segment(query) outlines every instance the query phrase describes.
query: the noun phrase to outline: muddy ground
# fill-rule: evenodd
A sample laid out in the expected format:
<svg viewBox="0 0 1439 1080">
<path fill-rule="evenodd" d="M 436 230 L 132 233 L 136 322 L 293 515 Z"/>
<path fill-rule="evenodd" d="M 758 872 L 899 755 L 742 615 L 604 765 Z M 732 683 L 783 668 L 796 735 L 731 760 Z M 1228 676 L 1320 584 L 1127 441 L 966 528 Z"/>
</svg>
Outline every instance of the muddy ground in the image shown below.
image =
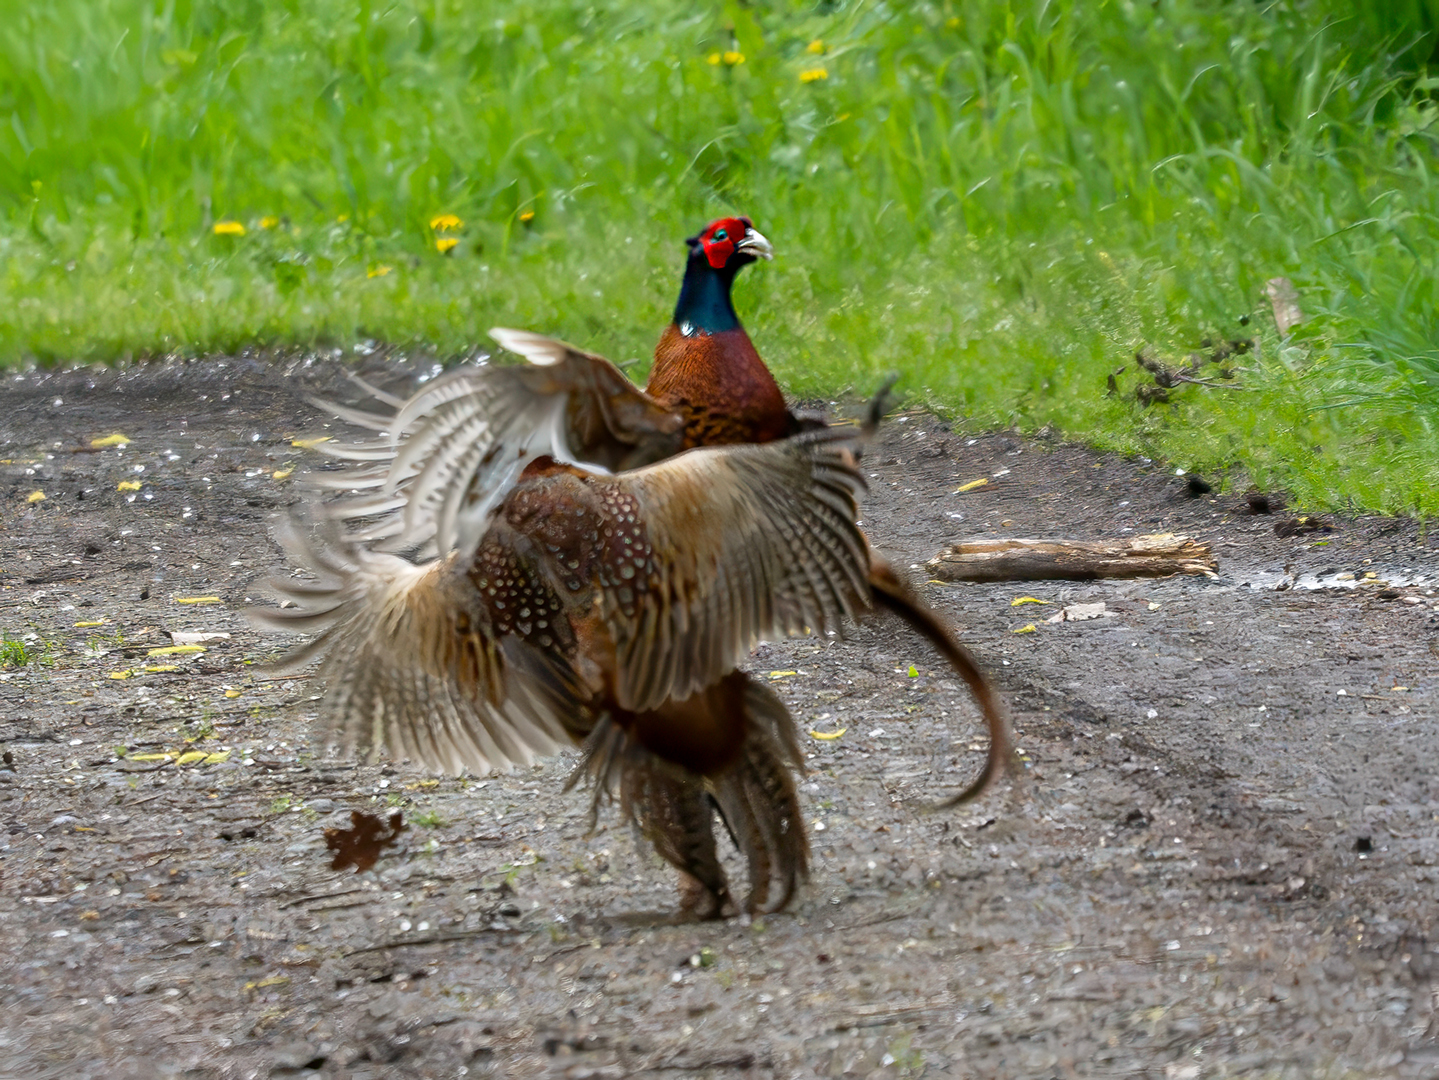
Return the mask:
<svg viewBox="0 0 1439 1080">
<path fill-rule="evenodd" d="M 314 457 L 292 441 L 326 431 L 303 390 L 345 391 L 333 359 L 241 360 L 12 376 L 0 387 L 0 630 L 23 641 L 26 663 L 0 670 L 0 1075 L 28 1077 L 867 1077 L 1439 1077 L 1438 561 L 1433 540 L 1411 521 L 1335 519 L 1336 531 L 1279 539 L 1274 517 L 1236 513 L 1236 495 L 1190 496 L 1172 468 L 1001 434 L 962 435 L 922 415 L 893 421 L 870 459 L 866 528 L 902 566 L 916 566 L 957 536 L 1109 537 L 1178 530 L 1213 544 L 1220 579 L 922 587 L 996 676 L 1015 719 L 1023 774 L 961 812 L 925 814 L 922 802 L 957 788 L 981 758 L 982 735 L 962 694 L 920 642 L 882 622 L 841 641 L 766 645 L 753 660 L 808 728 L 839 739 L 806 738 L 811 773 L 802 781 L 814 843 L 814 876 L 790 911 L 754 920 L 674 925 L 671 875 L 611 819 L 588 836 L 584 798 L 560 793 L 569 760 L 490 780 L 434 779 L 405 768 L 358 767 L 311 752 L 312 687 L 262 679 L 254 666 L 278 647 L 249 630 L 238 612 L 277 559 L 266 520 L 300 495 L 288 470 Z M 330 870 L 323 829 L 399 807 L 410 828 L 369 873 Z M 201 654 L 148 655 L 184 629 L 231 633 Z M 1063 603 L 1104 600 L 1105 617 L 1057 625 L 1043 621 Z M 366 369 L 396 391 L 412 387 L 413 367 L 370 359 Z M 119 432 L 130 445 L 96 450 L 90 441 Z"/>
</svg>

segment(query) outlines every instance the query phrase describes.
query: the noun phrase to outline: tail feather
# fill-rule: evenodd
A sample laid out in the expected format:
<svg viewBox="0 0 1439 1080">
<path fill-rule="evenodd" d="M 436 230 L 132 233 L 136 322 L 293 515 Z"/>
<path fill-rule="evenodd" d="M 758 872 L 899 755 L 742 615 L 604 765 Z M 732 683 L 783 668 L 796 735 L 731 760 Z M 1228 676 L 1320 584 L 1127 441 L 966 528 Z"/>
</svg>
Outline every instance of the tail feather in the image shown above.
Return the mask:
<svg viewBox="0 0 1439 1080">
<path fill-rule="evenodd" d="M 701 919 L 721 917 L 729 900 L 729 886 L 717 854 L 713 832 L 713 805 L 706 791 L 703 778 L 648 751 L 608 715 L 597 724 L 584 745 L 584 756 L 568 780 L 565 791 L 575 786 L 584 776 L 591 779 L 590 828 L 595 827 L 602 802 L 618 800 L 620 816 L 631 824 L 639 838 L 650 841 L 658 855 L 681 872 L 683 908 Z"/>
<path fill-rule="evenodd" d="M 890 567 L 876 556 L 872 556 L 869 584 L 875 605 L 887 608 L 908 623 L 935 646 L 965 682 L 979 707 L 989 730 L 990 742 L 984 767 L 974 781 L 959 793 L 940 802 L 934 809 L 947 809 L 975 800 L 1002 774 L 1006 763 L 1013 754 L 1006 713 L 991 684 L 973 657 L 931 609 L 902 583 Z"/>
<path fill-rule="evenodd" d="M 809 875 L 809 850 L 793 770 L 804 767 L 794 720 L 780 699 L 767 687 L 745 674 L 744 703 L 747 725 L 745 743 L 739 760 L 729 769 L 708 781 L 731 836 L 747 860 L 751 891 L 746 904 L 748 911 L 780 910 L 787 906 L 800 882 Z M 778 884 L 779 898 L 771 900 L 771 887 Z"/>
<path fill-rule="evenodd" d="M 611 716 L 603 717 L 585 743 L 583 760 L 571 776 L 566 790 L 586 776 L 592 780 L 591 827 L 603 802 L 617 799 L 621 815 L 652 843 L 660 856 L 681 871 L 690 886 L 685 906 L 702 917 L 718 916 L 730 892 L 713 843 L 713 817 L 716 810 L 747 865 L 750 887 L 745 910 L 780 910 L 789 903 L 797 886 L 809 873 L 809 849 L 792 770 L 803 767 L 794 719 L 774 692 L 741 672 L 727 677 L 743 681 L 740 706 L 744 711 L 745 738 L 737 759 L 716 773 L 702 776 L 678 766 L 647 749 Z"/>
</svg>

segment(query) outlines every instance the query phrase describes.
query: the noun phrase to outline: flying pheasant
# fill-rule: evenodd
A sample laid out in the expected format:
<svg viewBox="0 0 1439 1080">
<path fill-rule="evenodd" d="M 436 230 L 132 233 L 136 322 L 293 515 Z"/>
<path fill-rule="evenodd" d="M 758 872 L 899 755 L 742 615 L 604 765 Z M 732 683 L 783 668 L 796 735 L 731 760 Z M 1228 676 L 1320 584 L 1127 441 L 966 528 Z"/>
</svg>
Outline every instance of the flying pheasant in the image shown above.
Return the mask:
<svg viewBox="0 0 1439 1080">
<path fill-rule="evenodd" d="M 648 389 L 642 392 L 608 361 L 539 335 L 497 329 L 494 338 L 529 364 L 456 369 L 405 401 L 370 390 L 393 411 L 387 415 L 330 405 L 334 413 L 381 435 L 331 452 L 356 464 L 317 480 L 347 494 L 328 504 L 329 535 L 312 542 L 292 521 L 280 539 L 313 580 L 276 580 L 273 591 L 293 606 L 251 612 L 262 626 L 317 635 L 283 661 L 292 670 L 317 661 L 328 690 L 323 720 L 342 746 L 372 756 L 405 757 L 448 772 L 500 770 L 579 743 L 597 806 L 608 793 L 681 874 L 684 908 L 700 917 L 718 917 L 731 902 L 711 828 L 715 809 L 749 864 L 748 910 L 783 908 L 807 869 L 808 851 L 792 770 L 802 765 L 793 719 L 773 692 L 737 669 L 760 639 L 836 628 L 878 603 L 904 616 L 940 649 L 974 690 L 991 725 L 991 753 L 982 775 L 950 804 L 976 796 L 996 771 L 1006 748 L 1003 717 L 984 677 L 948 631 L 871 552 L 855 521 L 862 480 L 854 466 L 861 428 L 802 430 L 734 314 L 729 292 L 736 270 L 771 250 L 746 218 L 718 220 L 692 240 L 676 317 L 661 339 Z"/>
</svg>

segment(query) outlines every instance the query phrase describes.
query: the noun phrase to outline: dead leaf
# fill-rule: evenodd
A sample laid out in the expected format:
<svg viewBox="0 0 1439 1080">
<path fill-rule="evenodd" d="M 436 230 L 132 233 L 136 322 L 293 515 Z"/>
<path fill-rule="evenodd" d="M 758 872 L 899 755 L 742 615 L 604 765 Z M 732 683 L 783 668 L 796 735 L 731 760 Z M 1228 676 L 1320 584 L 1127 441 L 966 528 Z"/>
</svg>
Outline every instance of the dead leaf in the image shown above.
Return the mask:
<svg viewBox="0 0 1439 1080">
<path fill-rule="evenodd" d="M 193 646 L 210 642 L 230 640 L 231 636 L 229 632 L 177 632 L 168 633 L 173 646 Z"/>
<path fill-rule="evenodd" d="M 988 485 L 990 481 L 988 478 L 981 478 L 962 485 L 955 489 L 955 494 L 968 492 L 979 488 Z"/>
<path fill-rule="evenodd" d="M 273 976 L 268 978 L 249 982 L 244 985 L 244 989 L 248 991 L 283 985 L 287 984 L 291 981 L 289 976 Z"/>
<path fill-rule="evenodd" d="M 1107 615 L 1105 601 L 1096 603 L 1071 605 L 1064 608 L 1046 621 L 1050 623 L 1056 623 L 1074 621 L 1083 621 L 1100 617 Z"/>
<path fill-rule="evenodd" d="M 117 432 L 106 436 L 94 438 L 90 442 L 90 448 L 101 449 L 127 445 L 133 441 L 129 437 Z"/>
<path fill-rule="evenodd" d="M 375 816 L 359 811 L 351 811 L 351 829 L 326 828 L 324 832 L 327 849 L 336 854 L 331 864 L 333 870 L 341 870 L 353 866 L 358 873 L 371 869 L 384 849 L 395 845 L 399 836 L 406 828 L 400 810 L 391 814 L 388 825 Z"/>
<path fill-rule="evenodd" d="M 1276 277 L 1266 282 L 1265 290 L 1270 300 L 1277 328 L 1281 336 L 1287 335 L 1292 327 L 1303 321 L 1303 315 L 1298 303 L 1299 299 L 1297 289 L 1287 277 Z"/>
</svg>

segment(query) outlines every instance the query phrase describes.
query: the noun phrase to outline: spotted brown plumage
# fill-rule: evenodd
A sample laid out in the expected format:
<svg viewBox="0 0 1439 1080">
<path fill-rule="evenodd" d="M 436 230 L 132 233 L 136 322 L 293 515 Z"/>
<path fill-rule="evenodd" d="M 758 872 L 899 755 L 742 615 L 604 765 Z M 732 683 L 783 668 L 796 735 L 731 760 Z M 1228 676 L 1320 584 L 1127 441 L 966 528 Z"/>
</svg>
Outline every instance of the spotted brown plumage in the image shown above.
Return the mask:
<svg viewBox="0 0 1439 1080">
<path fill-rule="evenodd" d="M 648 835 L 663 835 L 662 823 L 716 804 L 752 865 L 751 904 L 763 903 L 775 877 L 786 899 L 806 865 L 797 797 L 788 765 L 794 726 L 783 706 L 736 669 L 760 639 L 839 627 L 868 608 L 868 548 L 855 523 L 861 480 L 853 465 L 856 428 L 816 431 L 773 443 L 697 449 L 640 469 L 605 476 L 539 456 L 502 500 L 477 544 L 419 564 L 350 540 L 301 547 L 291 535 L 291 551 L 317 573 L 314 582 L 275 581 L 272 589 L 294 606 L 255 613 L 262 625 L 319 633 L 293 660 L 297 665 L 321 657 L 320 675 L 329 683 L 323 718 L 343 747 L 370 756 L 403 756 L 448 771 L 503 769 L 586 738 L 598 796 L 613 783 Z M 679 868 L 706 886 L 695 894 L 700 914 L 716 914 L 728 896 L 714 891 L 718 862 L 683 862 Z M 660 790 L 686 805 L 656 803 Z"/>
<path fill-rule="evenodd" d="M 792 414 L 733 311 L 728 290 L 737 269 L 770 249 L 746 218 L 717 221 L 692 240 L 675 321 L 661 339 L 648 388 L 642 392 L 605 359 L 537 334 L 497 329 L 495 339 L 529 363 L 456 368 L 404 400 L 364 387 L 390 410 L 382 413 L 325 403 L 337 415 L 378 434 L 367 442 L 323 445 L 349 467 L 314 478 L 341 496 L 326 504 L 317 538 L 288 523 L 279 538 L 312 579 L 279 578 L 272 590 L 290 606 L 251 613 L 262 626 L 315 634 L 283 662 L 291 669 L 315 663 L 327 686 L 322 721 L 340 747 L 371 757 L 405 758 L 448 772 L 502 770 L 577 743 L 585 753 L 573 780 L 591 778 L 595 808 L 609 796 L 682 874 L 685 907 L 703 917 L 722 914 L 731 902 L 712 831 L 716 811 L 749 866 L 749 909 L 784 907 L 809 863 L 793 771 L 802 767 L 793 718 L 773 693 L 737 668 L 760 639 L 835 628 L 879 603 L 909 621 L 941 650 L 979 698 L 991 727 L 991 752 L 984 773 L 951 803 L 971 798 L 993 777 L 1006 750 L 1002 714 L 982 674 L 949 632 L 871 552 L 857 524 L 859 428 L 807 429 Z"/>
</svg>

